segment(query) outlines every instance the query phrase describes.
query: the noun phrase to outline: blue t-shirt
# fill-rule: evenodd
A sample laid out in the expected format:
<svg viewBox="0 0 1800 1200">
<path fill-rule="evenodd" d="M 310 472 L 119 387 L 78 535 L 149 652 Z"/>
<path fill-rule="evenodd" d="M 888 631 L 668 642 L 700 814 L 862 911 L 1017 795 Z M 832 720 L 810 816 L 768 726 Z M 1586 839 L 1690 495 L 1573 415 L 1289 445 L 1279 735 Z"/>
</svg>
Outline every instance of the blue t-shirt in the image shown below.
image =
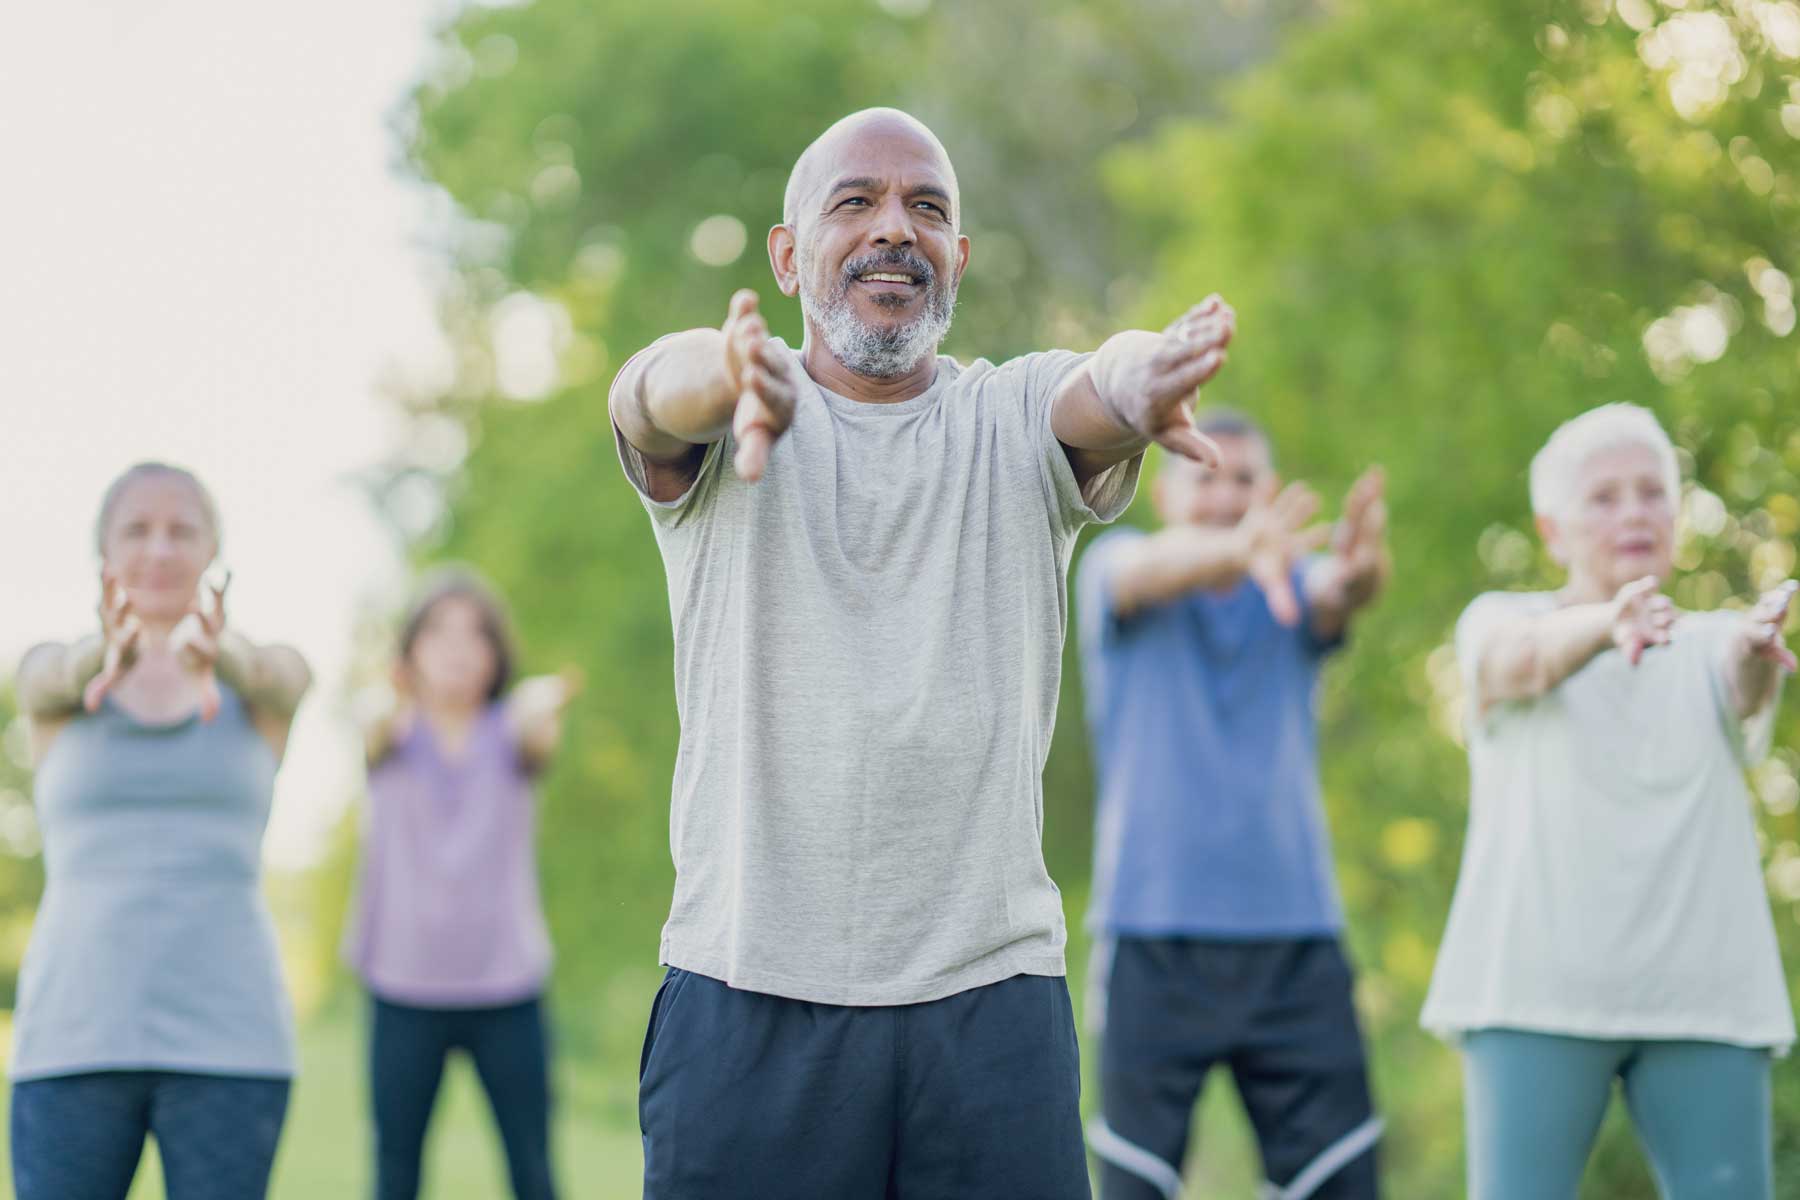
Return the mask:
<svg viewBox="0 0 1800 1200">
<path fill-rule="evenodd" d="M 1232 938 L 1298 937 L 1334 934 L 1343 926 L 1317 779 L 1315 694 L 1320 663 L 1338 642 L 1323 642 L 1310 632 L 1310 613 L 1291 629 L 1276 622 L 1260 589 L 1248 580 L 1222 591 L 1198 591 L 1121 618 L 1112 607 L 1112 574 L 1120 550 L 1146 534 L 1121 528 L 1095 540 L 1080 563 L 1077 584 L 1080 641 L 1088 717 L 1099 790 L 1090 928 L 1106 934 Z"/>
</svg>

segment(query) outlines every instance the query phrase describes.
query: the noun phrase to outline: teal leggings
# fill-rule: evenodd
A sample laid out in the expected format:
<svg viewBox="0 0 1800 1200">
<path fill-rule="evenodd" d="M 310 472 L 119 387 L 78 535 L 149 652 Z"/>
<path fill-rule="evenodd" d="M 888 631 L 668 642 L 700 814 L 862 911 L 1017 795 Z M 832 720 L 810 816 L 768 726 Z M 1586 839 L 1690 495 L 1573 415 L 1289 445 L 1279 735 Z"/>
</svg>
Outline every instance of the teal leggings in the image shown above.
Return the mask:
<svg viewBox="0 0 1800 1200">
<path fill-rule="evenodd" d="M 1597 1040 L 1492 1028 L 1464 1037 L 1469 1200 L 1576 1200 L 1579 1181 L 1609 1101 L 1614 1077 L 1621 1079 L 1628 1109 L 1665 1200 L 1768 1200 L 1772 1198 L 1770 1052 L 1714 1042 Z"/>
</svg>

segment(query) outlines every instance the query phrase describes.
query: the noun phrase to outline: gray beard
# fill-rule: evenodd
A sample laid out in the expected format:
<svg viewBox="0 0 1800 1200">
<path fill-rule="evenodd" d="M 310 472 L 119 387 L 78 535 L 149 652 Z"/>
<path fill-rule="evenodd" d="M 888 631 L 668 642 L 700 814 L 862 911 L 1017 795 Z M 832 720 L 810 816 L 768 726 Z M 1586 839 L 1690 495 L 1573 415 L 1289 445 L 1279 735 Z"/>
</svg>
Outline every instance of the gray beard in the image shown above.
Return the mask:
<svg viewBox="0 0 1800 1200">
<path fill-rule="evenodd" d="M 833 293 L 822 296 L 810 287 L 810 265 L 803 255 L 800 262 L 800 296 L 803 313 L 819 332 L 835 359 L 850 371 L 870 379 L 896 378 L 917 366 L 921 359 L 934 353 L 950 330 L 956 295 L 955 283 L 943 287 L 936 277 L 928 285 L 927 305 L 915 318 L 899 326 L 877 326 L 864 323 L 855 312 L 849 293 L 854 280 L 845 277 Z"/>
</svg>

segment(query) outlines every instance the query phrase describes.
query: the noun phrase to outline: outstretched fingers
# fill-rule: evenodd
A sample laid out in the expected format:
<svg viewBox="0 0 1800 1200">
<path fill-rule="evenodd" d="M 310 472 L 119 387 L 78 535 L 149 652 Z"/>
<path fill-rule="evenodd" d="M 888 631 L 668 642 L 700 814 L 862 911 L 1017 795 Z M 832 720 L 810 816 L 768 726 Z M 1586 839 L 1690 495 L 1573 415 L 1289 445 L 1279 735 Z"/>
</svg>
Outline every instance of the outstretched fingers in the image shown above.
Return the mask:
<svg viewBox="0 0 1800 1200">
<path fill-rule="evenodd" d="M 733 435 L 738 444 L 734 459 L 734 468 L 739 476 L 747 482 L 755 483 L 762 478 L 773 446 L 774 434 L 771 428 L 772 415 L 754 390 L 746 389 L 740 396 L 733 420 Z"/>
<path fill-rule="evenodd" d="M 100 671 L 85 687 L 83 693 L 83 707 L 89 714 L 97 711 L 110 690 L 127 671 L 129 656 L 135 649 L 141 634 L 141 623 L 127 602 L 119 611 L 121 615 L 109 633 Z"/>
<path fill-rule="evenodd" d="M 1320 503 L 1318 495 L 1304 482 L 1294 481 L 1281 488 L 1271 503 L 1273 514 L 1284 529 L 1298 530 L 1317 513 Z"/>
<path fill-rule="evenodd" d="M 1184 405 L 1177 409 L 1169 423 L 1154 435 L 1154 441 L 1170 452 L 1212 469 L 1217 469 L 1222 462 L 1220 449 L 1212 439 L 1199 431 L 1191 411 Z"/>
<path fill-rule="evenodd" d="M 1283 626 L 1292 627 L 1298 624 L 1300 617 L 1299 602 L 1294 590 L 1288 560 L 1281 555 L 1262 556 L 1250 567 L 1249 576 L 1263 594 L 1272 615 Z"/>
<path fill-rule="evenodd" d="M 1752 625 L 1751 640 L 1757 654 L 1770 659 L 1789 672 L 1800 669 L 1800 660 L 1785 643 L 1783 632 L 1791 605 L 1800 586 L 1800 582 L 1790 580 L 1764 594 L 1748 615 Z"/>
</svg>

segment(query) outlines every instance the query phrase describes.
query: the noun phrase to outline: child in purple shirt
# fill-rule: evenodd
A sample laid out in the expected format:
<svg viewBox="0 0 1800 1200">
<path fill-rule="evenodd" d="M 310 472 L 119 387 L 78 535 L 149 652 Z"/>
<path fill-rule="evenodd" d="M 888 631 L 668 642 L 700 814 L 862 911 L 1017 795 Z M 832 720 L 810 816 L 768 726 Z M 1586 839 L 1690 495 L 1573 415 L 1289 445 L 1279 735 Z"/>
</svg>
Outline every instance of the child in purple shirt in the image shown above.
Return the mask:
<svg viewBox="0 0 1800 1200">
<path fill-rule="evenodd" d="M 533 777 L 548 764 L 560 737 L 560 714 L 575 688 L 567 677 L 534 677 L 510 687 L 513 656 L 501 606 L 481 580 L 464 571 L 445 571 L 428 583 L 404 624 L 395 671 L 396 706 L 368 734 L 369 806 L 359 897 L 346 952 L 372 996 L 372 1025 L 369 1062 L 376 1138 L 378 1200 L 413 1200 L 419 1193 L 424 1140 L 447 1054 L 460 1048 L 470 1055 L 493 1108 L 518 1200 L 549 1200 L 554 1194 L 549 1159 L 549 1067 L 542 1003 L 551 961 L 536 872 Z"/>
</svg>

